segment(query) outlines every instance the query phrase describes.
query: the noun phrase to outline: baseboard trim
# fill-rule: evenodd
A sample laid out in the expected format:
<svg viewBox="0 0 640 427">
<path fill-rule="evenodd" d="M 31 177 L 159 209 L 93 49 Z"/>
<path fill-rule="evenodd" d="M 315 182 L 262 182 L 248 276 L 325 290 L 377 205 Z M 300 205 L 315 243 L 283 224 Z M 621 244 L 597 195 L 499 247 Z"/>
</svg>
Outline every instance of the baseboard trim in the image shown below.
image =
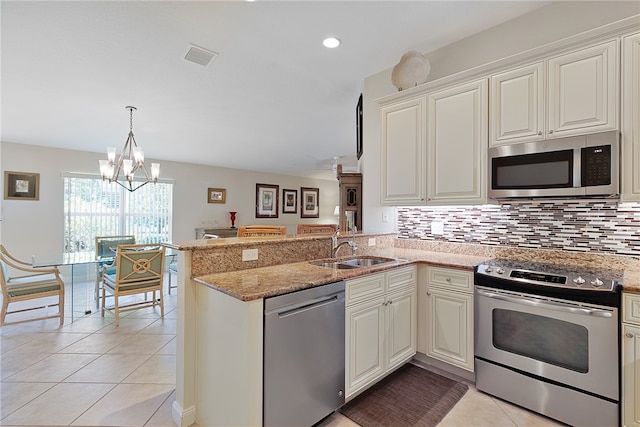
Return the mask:
<svg viewBox="0 0 640 427">
<path fill-rule="evenodd" d="M 196 407 L 192 406 L 186 410 L 182 408 L 178 402 L 174 401 L 172 405 L 172 418 L 175 423 L 180 427 L 188 427 L 196 422 Z"/>
</svg>

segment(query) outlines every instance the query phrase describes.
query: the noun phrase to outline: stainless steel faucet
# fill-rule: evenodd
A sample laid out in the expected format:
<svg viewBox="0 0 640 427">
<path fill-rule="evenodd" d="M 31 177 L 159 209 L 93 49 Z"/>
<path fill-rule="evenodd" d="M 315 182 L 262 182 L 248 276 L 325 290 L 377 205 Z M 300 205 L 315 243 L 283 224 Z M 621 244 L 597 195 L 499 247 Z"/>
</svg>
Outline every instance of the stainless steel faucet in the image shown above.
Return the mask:
<svg viewBox="0 0 640 427">
<path fill-rule="evenodd" d="M 339 231 L 340 230 L 336 230 L 332 237 L 332 258 L 336 258 L 338 250 L 343 246 L 348 245 L 352 248 L 352 254 L 355 255 L 358 248 L 355 239 L 356 227 L 354 226 L 352 230 L 353 232 L 350 240 L 338 243 Z"/>
</svg>

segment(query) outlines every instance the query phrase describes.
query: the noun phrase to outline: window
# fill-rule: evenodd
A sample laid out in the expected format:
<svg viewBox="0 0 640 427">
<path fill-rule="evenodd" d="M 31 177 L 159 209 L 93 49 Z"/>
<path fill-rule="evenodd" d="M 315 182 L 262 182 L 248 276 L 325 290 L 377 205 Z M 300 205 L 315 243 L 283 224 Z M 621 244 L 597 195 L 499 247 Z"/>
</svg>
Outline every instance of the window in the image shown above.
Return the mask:
<svg viewBox="0 0 640 427">
<path fill-rule="evenodd" d="M 133 192 L 128 191 L 116 184 L 112 184 L 97 177 L 69 175 L 64 177 L 64 253 L 85 252 L 95 252 L 95 236 L 134 235 L 138 243 L 159 243 L 171 240 L 172 209 L 172 199 L 173 183 L 161 182 L 146 185 Z"/>
</svg>

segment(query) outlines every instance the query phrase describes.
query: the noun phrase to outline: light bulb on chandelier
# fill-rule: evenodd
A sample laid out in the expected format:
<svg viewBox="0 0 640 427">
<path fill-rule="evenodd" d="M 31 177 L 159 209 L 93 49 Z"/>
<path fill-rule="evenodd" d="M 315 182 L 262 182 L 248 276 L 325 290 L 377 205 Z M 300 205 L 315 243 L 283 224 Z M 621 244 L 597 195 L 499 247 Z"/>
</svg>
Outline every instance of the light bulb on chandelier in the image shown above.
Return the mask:
<svg viewBox="0 0 640 427">
<path fill-rule="evenodd" d="M 107 160 L 99 160 L 100 172 L 103 180 L 116 183 L 131 192 L 134 191 L 150 182 L 157 183 L 160 167 L 159 163 L 151 163 L 151 173 L 148 172 L 144 162 L 144 153 L 141 147 L 138 146 L 135 140 L 132 129 L 132 119 L 133 111 L 138 109 L 132 106 L 126 106 L 130 113 L 130 130 L 127 139 L 120 155 L 116 162 L 116 147 L 107 147 Z M 146 175 L 144 180 L 135 180 L 135 171 L 140 170 Z M 123 177 L 120 177 L 120 172 L 122 172 Z"/>
</svg>

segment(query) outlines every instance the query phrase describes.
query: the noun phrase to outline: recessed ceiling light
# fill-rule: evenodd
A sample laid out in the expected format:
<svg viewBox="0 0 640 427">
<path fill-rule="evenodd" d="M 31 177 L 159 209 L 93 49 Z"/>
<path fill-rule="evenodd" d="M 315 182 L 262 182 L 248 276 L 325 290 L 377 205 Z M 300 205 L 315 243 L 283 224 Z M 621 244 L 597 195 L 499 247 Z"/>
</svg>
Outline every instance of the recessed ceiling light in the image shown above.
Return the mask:
<svg viewBox="0 0 640 427">
<path fill-rule="evenodd" d="M 324 38 L 323 44 L 325 47 L 330 48 L 334 48 L 338 47 L 341 43 L 342 42 L 338 39 L 334 37 L 329 37 L 325 39 Z"/>
</svg>

